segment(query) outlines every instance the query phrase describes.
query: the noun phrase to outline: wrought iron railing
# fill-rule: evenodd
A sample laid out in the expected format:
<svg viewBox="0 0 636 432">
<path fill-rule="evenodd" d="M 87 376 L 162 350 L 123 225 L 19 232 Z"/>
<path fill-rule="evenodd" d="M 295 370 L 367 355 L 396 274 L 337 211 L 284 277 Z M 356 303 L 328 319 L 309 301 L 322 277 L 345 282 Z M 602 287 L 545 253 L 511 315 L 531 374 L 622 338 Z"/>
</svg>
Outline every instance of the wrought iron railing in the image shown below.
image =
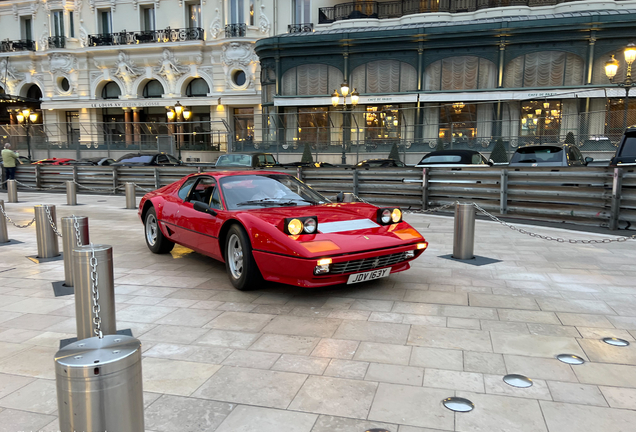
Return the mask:
<svg viewBox="0 0 636 432">
<path fill-rule="evenodd" d="M 12 41 L 7 39 L 0 42 L 0 52 L 8 52 L 29 50 L 30 51 L 35 51 L 35 42 L 31 40 L 25 39 Z"/>
<path fill-rule="evenodd" d="M 98 46 L 121 45 L 147 43 L 159 43 L 178 42 L 198 40 L 204 40 L 204 30 L 201 28 L 171 28 L 169 27 L 165 29 L 146 31 L 129 31 L 123 30 L 120 32 L 88 35 L 88 46 Z"/>
<path fill-rule="evenodd" d="M 247 25 L 244 23 L 238 23 L 234 24 L 227 24 L 225 27 L 225 37 L 229 38 L 236 37 L 245 37 L 247 32 Z"/>
<path fill-rule="evenodd" d="M 49 47 L 58 48 L 65 48 L 66 44 L 66 37 L 64 36 L 50 36 L 48 39 L 48 43 Z"/>
<path fill-rule="evenodd" d="M 312 23 L 304 23 L 300 24 L 292 24 L 288 25 L 288 33 L 294 33 L 313 32 L 314 27 Z"/>
<path fill-rule="evenodd" d="M 577 0 L 401 0 L 381 2 L 369 0 L 343 3 L 330 7 L 319 8 L 319 24 L 325 24 L 341 20 L 356 19 L 375 19 L 398 18 L 402 16 L 421 13 L 444 12 L 454 13 L 459 12 L 468 12 L 480 9 L 513 6 L 545 6 L 568 2 Z"/>
</svg>

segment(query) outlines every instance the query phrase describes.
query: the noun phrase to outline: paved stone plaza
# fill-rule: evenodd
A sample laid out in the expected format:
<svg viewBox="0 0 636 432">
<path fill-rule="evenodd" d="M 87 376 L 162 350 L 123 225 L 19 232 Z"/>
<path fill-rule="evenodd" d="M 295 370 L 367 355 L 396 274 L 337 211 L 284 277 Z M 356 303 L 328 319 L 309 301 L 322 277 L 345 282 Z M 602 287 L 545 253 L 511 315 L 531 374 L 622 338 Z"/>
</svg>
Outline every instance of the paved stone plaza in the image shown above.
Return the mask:
<svg viewBox="0 0 636 432">
<path fill-rule="evenodd" d="M 5 203 L 8 215 L 21 224 L 32 219 L 34 204 L 56 204 L 58 219 L 73 214 L 88 216 L 92 242 L 113 245 L 118 329 L 130 329 L 142 342 L 146 430 L 158 432 L 212 431 L 223 432 L 362 432 L 368 428 L 385 428 L 392 432 L 474 431 L 495 432 L 633 432 L 636 428 L 636 342 L 627 347 L 614 347 L 599 341 L 606 336 L 634 341 L 636 334 L 636 241 L 593 245 L 549 242 L 519 234 L 496 223 L 477 221 L 475 253 L 501 261 L 479 267 L 439 257 L 452 253 L 452 218 L 439 216 L 406 216 L 407 220 L 425 235 L 431 246 L 409 271 L 367 284 L 310 290 L 270 284 L 257 291 L 241 292 L 231 288 L 224 265 L 179 246 L 166 256 L 150 254 L 136 210 L 124 210 L 124 196 L 78 196 L 79 206 L 67 207 L 65 194 L 19 193 L 20 204 Z M 0 246 L 0 431 L 58 431 L 54 357 L 61 339 L 75 337 L 74 296 L 55 297 L 51 283 L 64 280 L 63 261 L 36 264 L 25 257 L 37 254 L 35 228 L 19 229 L 9 226 L 10 238 L 21 242 Z M 467 397 L 476 404 L 470 413 L 454 413 L 442 406 L 442 399 L 452 396 Z M 572 238 L 599 239 L 606 235 L 525 226 L 531 231 Z M 524 389 L 511 387 L 501 380 L 509 372 L 532 377 L 534 386 Z M 560 353 L 577 354 L 589 362 L 573 367 L 554 359 Z"/>
</svg>

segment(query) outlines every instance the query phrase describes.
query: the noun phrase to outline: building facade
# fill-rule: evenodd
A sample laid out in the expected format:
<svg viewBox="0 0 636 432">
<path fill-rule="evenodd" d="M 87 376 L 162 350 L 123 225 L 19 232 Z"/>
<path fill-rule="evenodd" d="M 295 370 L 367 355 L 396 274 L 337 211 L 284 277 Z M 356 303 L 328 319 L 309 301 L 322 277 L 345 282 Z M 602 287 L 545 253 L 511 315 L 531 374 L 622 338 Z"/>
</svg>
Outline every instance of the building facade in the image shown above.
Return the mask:
<svg viewBox="0 0 636 432">
<path fill-rule="evenodd" d="M 439 145 L 481 148 L 486 154 L 501 137 L 511 149 L 521 144 L 555 142 L 573 139 L 585 151 L 611 150 L 625 124 L 636 123 L 625 102 L 624 91 L 609 83 L 603 71 L 605 62 L 635 38 L 636 1 L 486 0 L 406 0 L 379 2 L 367 0 L 342 3 L 332 0 L 0 0 L 0 100 L 5 108 L 0 110 L 2 134 L 23 147 L 27 130 L 16 111 L 26 107 L 39 113 L 29 131 L 33 145 L 103 151 L 160 148 L 198 157 L 202 162 L 215 160 L 209 151 L 266 150 L 276 152 L 284 160 L 296 160 L 307 143 L 326 160 L 339 161 L 341 152 L 368 155 L 387 153 L 394 144 L 413 159 Z M 331 94 L 345 82 L 360 94 L 358 106 L 344 105 L 342 96 L 334 107 Z M 624 79 L 626 67 L 621 63 L 616 79 Z M 178 105 L 183 106 L 183 115 L 173 115 Z"/>
</svg>

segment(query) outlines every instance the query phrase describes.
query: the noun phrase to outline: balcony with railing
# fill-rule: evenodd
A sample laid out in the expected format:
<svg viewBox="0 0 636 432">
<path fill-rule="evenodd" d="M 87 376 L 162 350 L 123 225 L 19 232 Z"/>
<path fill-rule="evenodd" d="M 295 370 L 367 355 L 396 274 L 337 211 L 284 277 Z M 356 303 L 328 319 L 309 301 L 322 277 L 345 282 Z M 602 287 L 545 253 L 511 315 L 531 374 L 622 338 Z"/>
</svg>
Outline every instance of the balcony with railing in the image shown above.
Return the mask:
<svg viewBox="0 0 636 432">
<path fill-rule="evenodd" d="M 114 33 L 94 34 L 88 36 L 88 46 L 95 46 L 128 45 L 134 44 L 149 43 L 162 43 L 204 40 L 204 30 L 201 28 L 169 28 L 160 30 L 142 31 L 128 31 L 124 30 Z"/>
<path fill-rule="evenodd" d="M 30 51 L 35 51 L 35 41 L 30 40 L 26 39 L 20 40 L 16 40 L 12 41 L 7 39 L 0 42 L 0 52 Z"/>
<path fill-rule="evenodd" d="M 65 48 L 66 46 L 66 37 L 64 36 L 50 36 L 48 39 L 48 44 L 50 48 Z"/>
<path fill-rule="evenodd" d="M 303 23 L 301 24 L 292 24 L 288 25 L 288 33 L 298 33 L 313 32 L 314 28 L 314 27 L 313 23 Z"/>
<path fill-rule="evenodd" d="M 460 12 L 468 12 L 490 8 L 514 6 L 548 6 L 577 0 L 397 0 L 380 2 L 368 0 L 343 3 L 330 7 L 319 8 L 319 24 L 326 24 L 341 20 L 360 19 L 378 19 L 397 18 L 407 15 L 424 13 L 445 12 L 455 13 Z"/>
<path fill-rule="evenodd" d="M 234 24 L 227 24 L 225 27 L 225 38 L 245 37 L 247 32 L 247 25 L 244 23 L 236 23 Z"/>
</svg>

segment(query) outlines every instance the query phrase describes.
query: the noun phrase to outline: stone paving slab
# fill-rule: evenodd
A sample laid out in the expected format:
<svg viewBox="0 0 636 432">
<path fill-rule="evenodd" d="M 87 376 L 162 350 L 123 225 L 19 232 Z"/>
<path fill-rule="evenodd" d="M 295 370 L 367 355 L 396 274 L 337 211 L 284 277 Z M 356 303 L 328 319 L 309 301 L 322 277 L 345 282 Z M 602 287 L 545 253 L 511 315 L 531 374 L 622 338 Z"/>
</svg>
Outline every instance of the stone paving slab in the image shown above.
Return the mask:
<svg viewBox="0 0 636 432">
<path fill-rule="evenodd" d="M 78 195 L 79 207 L 66 206 L 65 195 L 19 192 L 20 203 L 5 203 L 8 214 L 19 223 L 32 219 L 34 205 L 44 202 L 57 205 L 57 216 L 88 215 L 92 241 L 113 245 L 118 329 L 130 329 L 142 342 L 146 429 L 150 432 L 213 431 L 357 432 L 380 427 L 393 432 L 563 432 L 634 431 L 636 414 L 636 242 L 593 244 L 550 243 L 519 234 L 496 223 L 476 221 L 475 254 L 502 261 L 478 267 L 439 257 L 452 252 L 452 218 L 433 215 L 404 216 L 425 235 L 431 246 L 407 271 L 369 283 L 309 290 L 270 283 L 252 292 L 235 291 L 228 281 L 223 264 L 178 246 L 167 256 L 149 253 L 135 210 L 124 210 L 125 197 Z M 58 430 L 53 358 L 60 340 L 75 336 L 74 296 L 55 297 L 51 282 L 63 279 L 63 261 L 36 263 L 24 258 L 36 254 L 35 227 L 20 229 L 9 226 L 9 236 L 16 241 L 0 248 L 0 431 L 36 430 L 46 432 Z M 467 397 L 476 404 L 471 413 L 452 413 L 440 403 L 449 396 Z M 529 231 L 565 237 L 599 239 L 605 235 L 526 226 Z M 534 385 L 527 389 L 513 388 L 502 381 L 506 373 L 520 373 L 533 379 Z M 582 366 L 569 366 L 554 359 L 560 353 L 577 354 L 588 360 Z M 600 340 L 605 337 L 617 337 L 633 342 L 628 348 L 611 347 Z"/>
</svg>

